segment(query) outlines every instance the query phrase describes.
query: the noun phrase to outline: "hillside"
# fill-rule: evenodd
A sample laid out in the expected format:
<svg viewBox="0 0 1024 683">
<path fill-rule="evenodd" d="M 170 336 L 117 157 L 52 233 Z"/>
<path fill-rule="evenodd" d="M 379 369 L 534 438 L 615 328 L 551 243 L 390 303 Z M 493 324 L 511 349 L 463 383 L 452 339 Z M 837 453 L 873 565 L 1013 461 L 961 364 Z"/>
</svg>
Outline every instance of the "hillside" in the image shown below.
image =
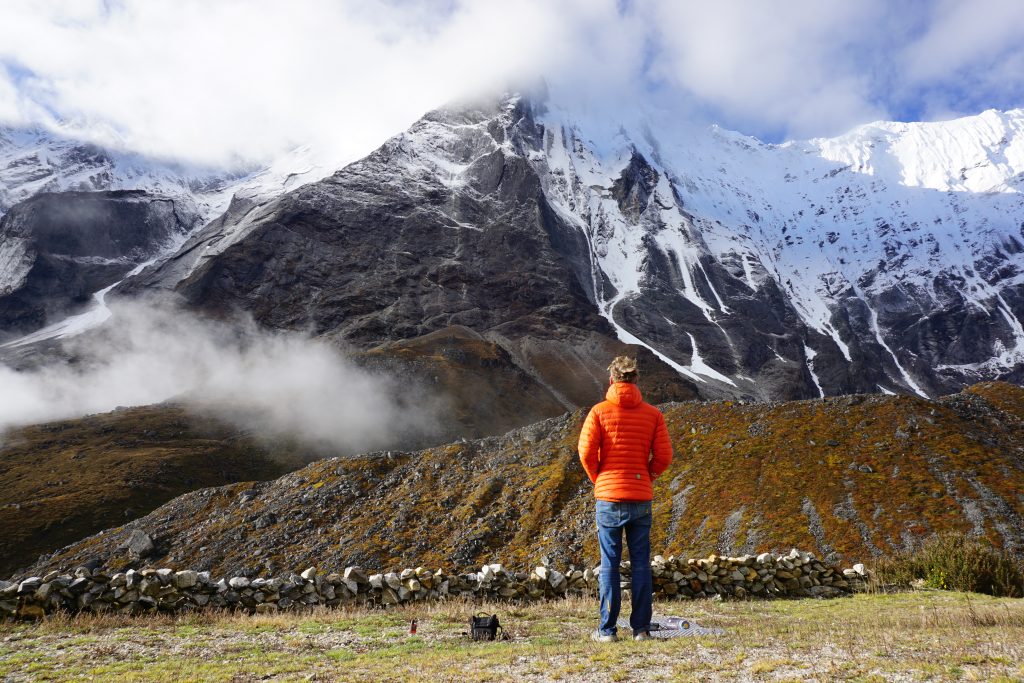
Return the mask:
<svg viewBox="0 0 1024 683">
<path fill-rule="evenodd" d="M 0 437 L 0 574 L 6 575 L 36 560 L 39 555 L 144 514 L 187 491 L 243 480 L 274 478 L 300 465 L 296 455 L 286 450 L 277 450 L 272 458 L 265 447 L 227 425 L 192 414 L 178 406 L 164 405 L 117 410 L 111 413 L 11 430 Z"/>
<path fill-rule="evenodd" d="M 656 524 L 651 538 L 655 552 L 700 556 L 713 552 L 734 554 L 797 547 L 813 550 L 830 561 L 855 562 L 913 547 L 933 532 L 953 530 L 977 534 L 1014 552 L 1024 552 L 1024 388 L 988 382 L 935 401 L 903 396 L 854 396 L 768 404 L 745 404 L 728 401 L 663 404 L 677 457 L 668 472 L 656 482 Z M 270 482 L 234 484 L 185 494 L 139 520 L 82 541 L 33 566 L 34 574 L 91 561 L 118 569 L 132 562 L 118 547 L 135 528 L 145 530 L 157 544 L 150 562 L 164 566 L 253 574 L 320 566 L 360 565 L 377 568 L 425 565 L 469 569 L 488 559 L 526 567 L 546 554 L 563 561 L 596 561 L 590 490 L 574 449 L 584 414 L 581 410 L 497 437 L 462 442 L 416 452 L 384 452 L 320 461 Z"/>
</svg>

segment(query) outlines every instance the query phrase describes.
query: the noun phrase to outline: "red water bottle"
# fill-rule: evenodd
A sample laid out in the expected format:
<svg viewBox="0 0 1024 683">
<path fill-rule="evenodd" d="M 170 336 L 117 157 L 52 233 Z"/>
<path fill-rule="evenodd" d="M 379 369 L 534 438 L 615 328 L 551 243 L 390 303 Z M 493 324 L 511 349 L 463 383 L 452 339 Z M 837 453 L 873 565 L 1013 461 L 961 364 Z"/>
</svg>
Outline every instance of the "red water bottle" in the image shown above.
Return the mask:
<svg viewBox="0 0 1024 683">
<path fill-rule="evenodd" d="M 409 634 L 414 636 L 417 632 L 417 620 L 413 619 L 411 622 L 409 630 Z"/>
</svg>

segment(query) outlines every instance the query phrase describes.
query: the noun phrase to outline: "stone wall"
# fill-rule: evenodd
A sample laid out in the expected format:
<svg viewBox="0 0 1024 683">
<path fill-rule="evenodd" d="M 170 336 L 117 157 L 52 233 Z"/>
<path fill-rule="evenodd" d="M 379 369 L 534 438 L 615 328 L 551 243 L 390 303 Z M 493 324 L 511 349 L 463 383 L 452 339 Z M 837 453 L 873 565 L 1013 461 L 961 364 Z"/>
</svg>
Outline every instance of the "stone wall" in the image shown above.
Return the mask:
<svg viewBox="0 0 1024 683">
<path fill-rule="evenodd" d="M 499 564 L 487 564 L 478 573 L 452 574 L 422 567 L 387 573 L 368 573 L 357 567 L 349 567 L 340 573 L 322 573 L 312 567 L 299 574 L 270 578 L 227 577 L 215 580 L 206 572 L 149 568 L 110 575 L 80 567 L 71 574 L 52 573 L 42 577 L 30 577 L 15 583 L 0 581 L 0 618 L 38 618 L 53 612 L 111 612 L 139 614 L 158 610 L 172 612 L 209 608 L 238 609 L 260 613 L 322 605 L 335 606 L 346 604 L 385 606 L 458 597 L 480 600 L 539 600 L 597 593 L 599 568 L 558 570 L 542 565 L 529 572 L 511 572 Z M 655 556 L 651 565 L 656 600 L 718 596 L 737 599 L 783 597 L 835 597 L 864 588 L 868 577 L 862 564 L 842 571 L 824 564 L 811 554 L 794 550 L 787 555 L 764 554 L 752 556 L 695 559 Z M 630 563 L 624 562 L 621 568 L 622 588 L 629 590 Z"/>
</svg>

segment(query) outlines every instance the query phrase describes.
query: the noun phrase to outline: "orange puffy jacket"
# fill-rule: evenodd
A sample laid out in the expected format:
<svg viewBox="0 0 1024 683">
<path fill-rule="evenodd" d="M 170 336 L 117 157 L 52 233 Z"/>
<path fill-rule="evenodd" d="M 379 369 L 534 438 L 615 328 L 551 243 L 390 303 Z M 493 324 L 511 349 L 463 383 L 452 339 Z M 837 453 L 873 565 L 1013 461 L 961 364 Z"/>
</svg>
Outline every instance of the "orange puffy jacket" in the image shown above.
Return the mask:
<svg viewBox="0 0 1024 683">
<path fill-rule="evenodd" d="M 579 455 L 584 468 L 595 487 L 595 498 L 612 502 L 647 501 L 653 498 L 651 481 L 662 474 L 672 462 L 672 447 L 663 415 L 658 409 L 644 402 L 637 386 L 633 383 L 617 382 L 610 385 L 605 400 L 592 408 L 585 421 L 579 440 Z"/>
</svg>

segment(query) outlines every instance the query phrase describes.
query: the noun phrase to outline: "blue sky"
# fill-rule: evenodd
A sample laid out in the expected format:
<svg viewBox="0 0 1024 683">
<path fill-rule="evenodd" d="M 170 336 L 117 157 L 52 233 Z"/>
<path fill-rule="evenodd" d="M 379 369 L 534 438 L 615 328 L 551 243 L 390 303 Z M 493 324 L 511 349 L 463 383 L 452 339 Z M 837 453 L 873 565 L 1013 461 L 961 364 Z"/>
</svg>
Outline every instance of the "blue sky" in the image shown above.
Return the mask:
<svg viewBox="0 0 1024 683">
<path fill-rule="evenodd" d="M 608 117 L 640 100 L 703 122 L 711 122 L 771 141 L 837 134 L 876 119 L 932 120 L 1024 106 L 1024 0 L 717 0 L 520 0 L 514 3 L 490 0 L 262 0 L 210 2 L 199 0 L 8 0 L 0 30 L 0 122 L 68 126 L 78 135 L 143 152 L 215 164 L 267 159 L 298 143 L 334 148 L 342 159 L 365 153 L 430 109 L 451 99 L 542 76 L 568 96 L 585 96 L 591 106 L 606 106 Z"/>
</svg>

